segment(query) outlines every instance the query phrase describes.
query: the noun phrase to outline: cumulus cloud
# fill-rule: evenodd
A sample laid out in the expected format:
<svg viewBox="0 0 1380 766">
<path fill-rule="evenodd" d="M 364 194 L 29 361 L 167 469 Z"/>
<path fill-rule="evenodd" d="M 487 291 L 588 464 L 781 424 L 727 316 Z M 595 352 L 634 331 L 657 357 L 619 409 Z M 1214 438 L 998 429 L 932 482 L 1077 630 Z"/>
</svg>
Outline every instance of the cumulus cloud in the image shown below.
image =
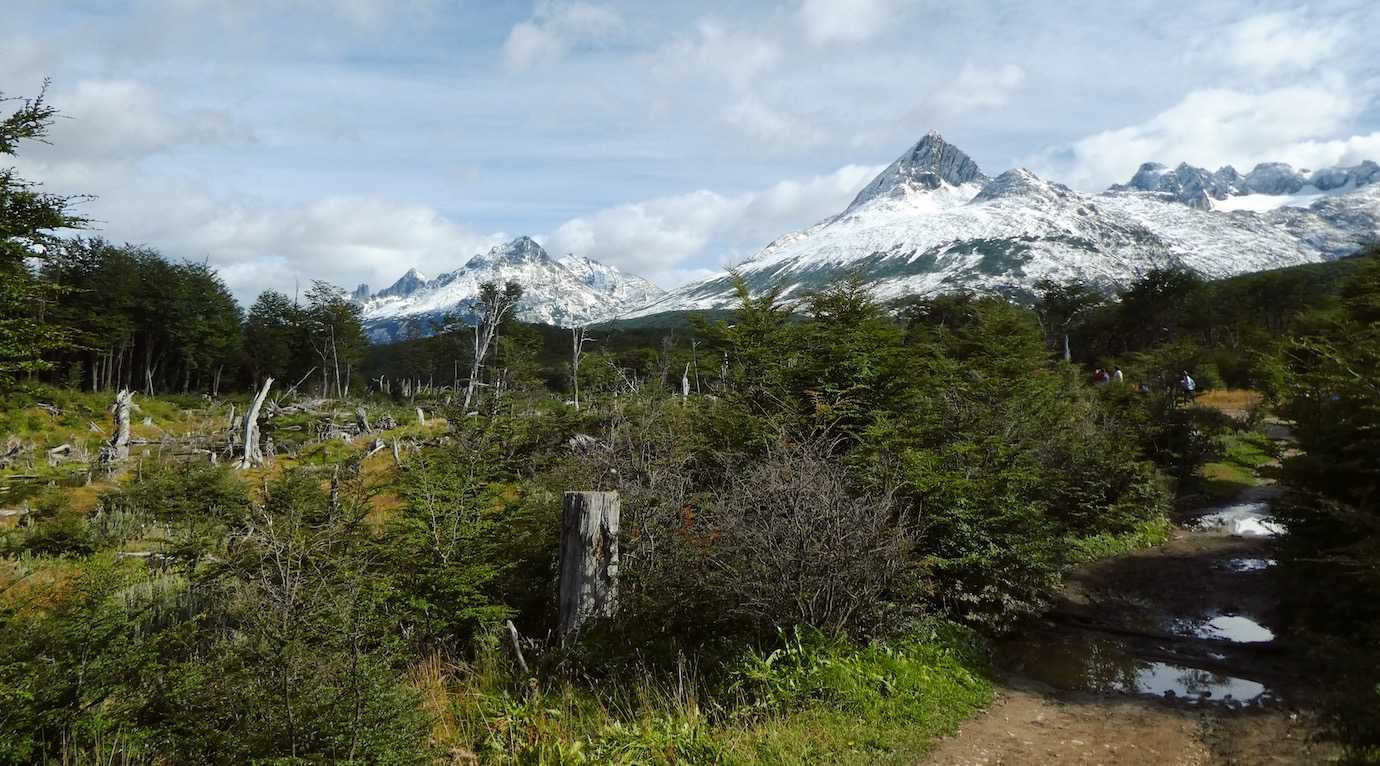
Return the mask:
<svg viewBox="0 0 1380 766">
<path fill-rule="evenodd" d="M 578 1 L 572 2 L 556 2 L 552 0 L 544 0 L 538 3 L 531 18 L 512 26 L 502 51 L 510 69 L 521 71 L 540 64 L 548 64 L 563 58 L 571 49 L 603 43 L 618 36 L 623 31 L 623 18 L 617 10 L 607 6 Z"/>
<path fill-rule="evenodd" d="M 1026 74 L 1022 67 L 1012 64 L 996 67 L 981 67 L 970 63 L 965 65 L 956 78 L 941 89 L 934 97 L 934 104 L 948 115 L 955 115 L 975 109 L 1003 107 L 1025 81 Z"/>
<path fill-rule="evenodd" d="M 1028 164 L 1058 180 L 1082 188 L 1098 188 L 1128 179 L 1142 161 L 1158 161 L 1171 164 L 1181 161 L 1214 168 L 1223 163 L 1248 168 L 1257 162 L 1275 160 L 1297 163 L 1308 158 L 1359 150 L 1365 143 L 1318 142 L 1316 137 L 1334 135 L 1345 129 L 1361 110 L 1362 103 L 1340 82 L 1311 85 L 1297 85 L 1259 91 L 1223 89 L 1201 89 L 1190 92 L 1180 102 L 1143 123 L 1093 134 L 1066 146 L 1057 147 L 1027 160 Z"/>
<path fill-rule="evenodd" d="M 55 121 L 48 136 L 52 147 L 35 148 L 36 158 L 74 162 L 135 161 L 179 146 L 246 143 L 256 140 L 253 131 L 226 111 L 201 109 L 169 109 L 162 101 L 156 91 L 144 83 L 130 80 L 83 80 L 70 89 L 59 89 L 49 95 L 49 102 L 60 110 L 62 118 Z"/>
<path fill-rule="evenodd" d="M 1236 68 L 1250 73 L 1268 76 L 1283 72 L 1309 70 L 1343 51 L 1347 30 L 1339 21 L 1318 20 L 1307 17 L 1304 13 L 1295 11 L 1268 13 L 1251 17 L 1232 26 L 1227 36 L 1227 58 Z"/>
<path fill-rule="evenodd" d="M 709 73 L 721 79 L 738 91 L 747 90 L 759 75 L 774 67 L 782 59 L 783 51 L 776 42 L 755 34 L 734 30 L 713 19 L 700 19 L 693 34 L 680 38 L 657 53 L 654 66 L 661 74 L 673 77 L 698 76 Z"/>
<path fill-rule="evenodd" d="M 180 221 L 175 230 L 162 233 L 156 241 L 171 242 L 178 251 L 203 255 L 220 268 L 228 284 L 244 302 L 264 289 L 288 289 L 295 281 L 305 285 L 312 279 L 329 278 L 348 288 L 365 281 L 375 289 L 389 285 L 412 265 L 431 275 L 458 267 L 474 255 L 505 239 L 501 232 L 482 236 L 449 220 L 429 206 L 368 197 L 331 196 L 292 208 L 258 208 L 242 206 L 213 210 L 203 217 Z"/>
<path fill-rule="evenodd" d="M 844 43 L 858 43 L 876 36 L 884 31 L 900 10 L 899 3 L 894 0 L 803 0 L 798 11 L 798 20 L 808 41 L 815 44 Z"/>
<path fill-rule="evenodd" d="M 862 186 L 882 169 L 878 167 L 848 165 L 834 172 L 805 179 L 783 181 L 759 191 L 730 195 L 704 190 L 621 205 L 571 219 L 542 239 L 552 253 L 571 253 L 587 256 L 643 275 L 668 288 L 706 274 L 705 260 L 727 266 L 743 260 L 780 234 L 805 227 L 841 210 Z"/>
<path fill-rule="evenodd" d="M 363 281 L 376 290 L 393 282 L 411 265 L 432 275 L 459 267 L 472 256 L 507 238 L 505 233 L 480 234 L 450 220 L 429 206 L 367 196 L 329 196 L 295 206 L 268 207 L 247 201 L 215 198 L 189 185 L 128 200 L 103 198 L 100 208 L 109 223 L 93 232 L 115 240 L 154 244 L 168 257 L 205 260 L 217 269 L 239 301 L 247 307 L 262 290 L 272 289 L 292 293 L 295 284 L 304 290 L 313 280 L 324 279 L 350 289 Z M 156 204 L 161 206 L 161 216 L 141 218 L 129 214 Z"/>
<path fill-rule="evenodd" d="M 724 110 L 724 118 L 727 123 L 759 142 L 776 148 L 789 149 L 807 148 L 821 143 L 825 137 L 822 131 L 804 119 L 774 108 L 755 96 L 746 95 Z"/>
</svg>

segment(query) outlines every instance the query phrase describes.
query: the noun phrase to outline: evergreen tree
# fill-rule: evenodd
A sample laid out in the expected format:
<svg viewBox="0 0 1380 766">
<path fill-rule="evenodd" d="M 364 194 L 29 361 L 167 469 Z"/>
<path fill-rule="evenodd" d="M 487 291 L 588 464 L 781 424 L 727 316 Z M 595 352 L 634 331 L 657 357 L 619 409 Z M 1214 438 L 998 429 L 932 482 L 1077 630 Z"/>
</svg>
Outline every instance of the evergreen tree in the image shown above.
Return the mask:
<svg viewBox="0 0 1380 766">
<path fill-rule="evenodd" d="M 80 228 L 85 221 L 72 212 L 74 197 L 45 193 L 34 183 L 16 176 L 13 167 L 0 168 L 0 386 L 12 380 L 19 374 L 45 369 L 50 365 L 44 357 L 47 352 L 66 347 L 70 334 L 48 317 L 48 310 L 55 296 L 52 287 L 39 279 L 30 264 L 34 260 L 51 262 L 58 254 L 55 231 L 65 228 Z M 22 101 L 20 107 L 0 120 L 0 157 L 14 157 L 22 141 L 42 141 L 57 112 L 44 101 L 44 93 Z"/>
</svg>

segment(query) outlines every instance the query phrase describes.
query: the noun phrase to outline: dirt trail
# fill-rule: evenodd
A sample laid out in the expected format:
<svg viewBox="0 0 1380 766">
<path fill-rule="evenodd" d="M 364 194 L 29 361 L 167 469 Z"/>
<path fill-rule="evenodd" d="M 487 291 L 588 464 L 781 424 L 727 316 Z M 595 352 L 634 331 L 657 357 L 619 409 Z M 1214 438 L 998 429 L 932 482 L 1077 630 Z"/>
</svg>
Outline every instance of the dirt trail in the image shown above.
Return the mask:
<svg viewBox="0 0 1380 766">
<path fill-rule="evenodd" d="M 996 662 L 1006 687 L 991 708 L 940 745 L 925 762 L 937 766 L 1058 763 L 1087 764 L 1316 764 L 1328 761 L 1333 749 L 1318 740 L 1306 702 L 1316 696 L 1303 648 L 1283 637 L 1273 567 L 1274 528 L 1268 515 L 1275 488 L 1253 487 L 1235 502 L 1184 518 L 1173 539 L 1163 546 L 1100 562 L 1074 573 L 1050 614 L 1022 630 L 1019 638 L 998 646 Z"/>
</svg>

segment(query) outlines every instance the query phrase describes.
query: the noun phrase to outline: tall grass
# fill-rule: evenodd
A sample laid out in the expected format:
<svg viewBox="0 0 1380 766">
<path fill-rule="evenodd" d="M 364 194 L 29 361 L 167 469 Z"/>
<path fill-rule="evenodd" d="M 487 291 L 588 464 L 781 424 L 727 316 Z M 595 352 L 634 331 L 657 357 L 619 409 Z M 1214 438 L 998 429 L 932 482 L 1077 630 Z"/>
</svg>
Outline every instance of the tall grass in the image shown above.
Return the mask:
<svg viewBox="0 0 1380 766">
<path fill-rule="evenodd" d="M 646 668 L 621 674 L 616 686 L 566 676 L 544 682 L 515 680 L 496 645 L 465 666 L 449 665 L 436 656 L 414 666 L 409 676 L 434 718 L 433 741 L 456 761 L 514 764 L 649 764 L 866 763 L 904 762 L 919 755 L 990 701 L 993 688 L 982 672 L 983 660 L 977 639 L 955 626 L 939 622 L 918 626 L 905 637 L 862 645 L 803 629 L 783 634 L 777 648 L 767 651 L 747 650 L 720 678 L 705 679 L 690 671 L 663 675 Z"/>
</svg>

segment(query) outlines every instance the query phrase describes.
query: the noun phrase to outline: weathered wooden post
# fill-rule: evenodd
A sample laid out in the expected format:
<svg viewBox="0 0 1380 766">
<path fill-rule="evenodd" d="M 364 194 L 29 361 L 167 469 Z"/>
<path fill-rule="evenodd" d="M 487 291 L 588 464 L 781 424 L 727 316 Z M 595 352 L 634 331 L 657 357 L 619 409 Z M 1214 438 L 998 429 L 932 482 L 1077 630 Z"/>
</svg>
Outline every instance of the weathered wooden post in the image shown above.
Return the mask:
<svg viewBox="0 0 1380 766">
<path fill-rule="evenodd" d="M 616 609 L 620 502 L 618 492 L 568 492 L 564 493 L 560 558 L 559 632 L 564 636 L 575 633 L 589 620 L 612 617 Z"/>
</svg>

